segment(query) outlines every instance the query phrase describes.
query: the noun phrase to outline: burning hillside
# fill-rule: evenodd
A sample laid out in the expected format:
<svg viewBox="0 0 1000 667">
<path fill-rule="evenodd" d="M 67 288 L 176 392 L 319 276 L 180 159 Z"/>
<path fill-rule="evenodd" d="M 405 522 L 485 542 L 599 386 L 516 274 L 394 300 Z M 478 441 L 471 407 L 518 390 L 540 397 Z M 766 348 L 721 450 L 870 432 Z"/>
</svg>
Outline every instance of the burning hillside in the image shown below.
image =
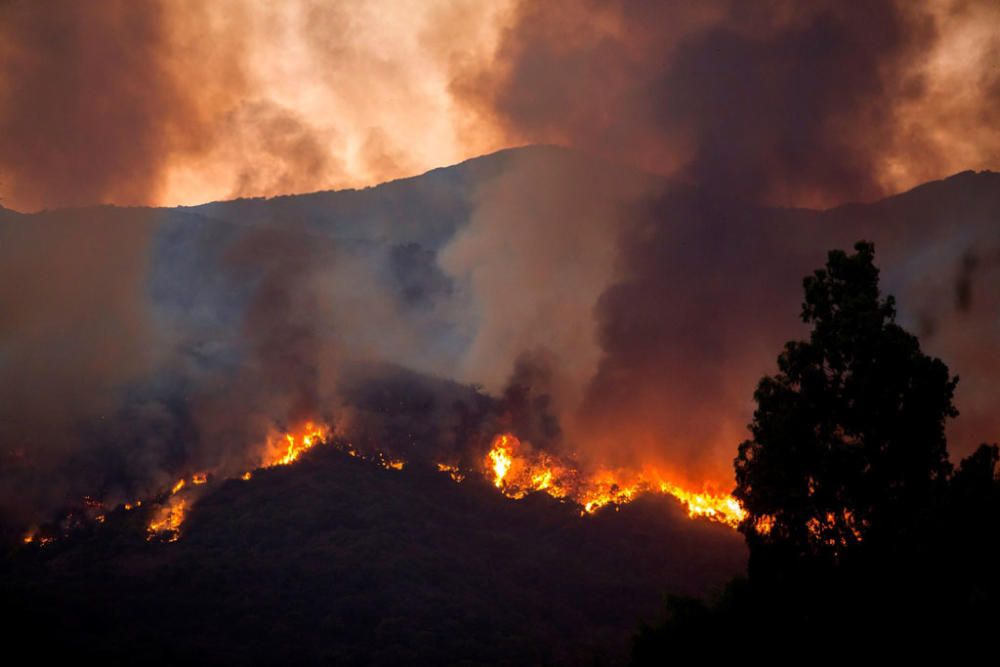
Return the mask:
<svg viewBox="0 0 1000 667">
<path fill-rule="evenodd" d="M 532 492 L 543 492 L 555 498 L 567 498 L 579 504 L 585 513 L 592 513 L 607 505 L 620 505 L 630 502 L 642 493 L 657 493 L 668 494 L 683 502 L 691 518 L 705 517 L 736 528 L 745 515 L 737 500 L 730 495 L 707 492 L 691 492 L 652 473 L 645 474 L 626 471 L 599 470 L 587 475 L 566 461 L 543 452 L 535 451 L 513 435 L 505 434 L 496 437 L 486 458 L 485 465 L 494 485 L 505 495 L 512 498 L 520 498 Z"/>
<path fill-rule="evenodd" d="M 581 515 L 593 514 L 603 507 L 625 505 L 646 492 L 671 495 L 683 504 L 691 518 L 707 518 L 735 528 L 745 515 L 737 501 L 729 495 L 688 491 L 653 474 L 605 470 L 586 473 L 565 459 L 536 450 L 510 433 L 495 436 L 480 469 L 466 471 L 456 464 L 437 462 L 437 469 L 448 474 L 454 482 L 460 482 L 470 475 L 478 475 L 489 481 L 504 495 L 513 499 L 523 498 L 531 493 L 541 493 L 578 505 Z M 260 470 L 293 464 L 314 447 L 322 445 L 390 470 L 402 470 L 406 462 L 380 451 L 369 454 L 361 453 L 352 444 L 334 437 L 330 426 L 307 422 L 297 429 L 269 436 L 262 450 Z M 209 474 L 197 473 L 190 477 L 179 479 L 169 491 L 161 496 L 147 528 L 149 540 L 173 542 L 179 539 L 185 516 L 201 494 L 198 487 L 208 482 Z M 245 481 L 252 479 L 255 471 L 246 471 L 238 478 Z"/>
<path fill-rule="evenodd" d="M 168 533 L 150 542 L 145 538 L 151 500 L 138 507 L 106 510 L 107 520 L 40 546 L 20 549 L 0 576 L 0 598 L 14 620 L 13 630 L 26 639 L 55 626 L 64 629 L 46 642 L 50 653 L 104 658 L 118 662 L 311 662 L 327 660 L 341 664 L 449 663 L 459 656 L 473 663 L 576 664 L 596 658 L 621 663 L 637 619 L 657 616 L 663 589 L 702 595 L 743 570 L 745 554 L 740 535 L 719 523 L 690 520 L 681 504 L 659 494 L 646 494 L 612 511 L 610 505 L 581 517 L 578 504 L 533 492 L 515 502 L 498 492 L 484 468 L 456 470 L 415 460 L 397 470 L 398 459 L 369 456 L 333 439 L 316 441 L 294 464 L 255 468 L 249 481 L 209 475 L 205 484 L 192 484 L 190 475 L 170 498 L 194 499 L 174 542 Z"/>
</svg>

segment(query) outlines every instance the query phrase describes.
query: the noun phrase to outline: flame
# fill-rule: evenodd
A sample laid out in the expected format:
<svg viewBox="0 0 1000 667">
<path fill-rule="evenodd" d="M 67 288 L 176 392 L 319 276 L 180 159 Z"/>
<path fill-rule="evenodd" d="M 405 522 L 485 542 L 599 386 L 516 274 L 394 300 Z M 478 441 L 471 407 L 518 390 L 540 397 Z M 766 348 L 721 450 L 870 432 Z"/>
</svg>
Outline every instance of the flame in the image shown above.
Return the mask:
<svg viewBox="0 0 1000 667">
<path fill-rule="evenodd" d="M 505 495 L 512 498 L 521 498 L 533 492 L 543 492 L 557 499 L 565 499 L 578 504 L 583 515 L 591 514 L 608 505 L 619 506 L 630 502 L 641 494 L 657 492 L 673 496 L 683 503 L 692 518 L 702 517 L 735 527 L 747 516 L 735 497 L 708 491 L 691 491 L 654 473 L 603 469 L 587 472 L 581 470 L 572 461 L 535 449 L 512 434 L 504 433 L 495 437 L 484 461 L 484 475 Z M 378 451 L 371 455 L 361 453 L 350 444 L 330 440 L 331 428 L 312 422 L 307 422 L 296 430 L 268 435 L 261 460 L 261 469 L 289 465 L 299 460 L 305 452 L 320 444 L 331 446 L 350 456 L 376 464 L 388 470 L 403 470 L 407 462 Z M 147 526 L 147 540 L 177 541 L 187 513 L 200 491 L 194 488 L 209 483 L 209 472 L 199 472 L 176 481 L 156 508 Z M 467 476 L 458 465 L 438 462 L 437 469 L 448 474 L 456 482 L 462 482 Z M 23 537 L 24 544 L 51 542 L 54 538 L 38 537 L 34 530 Z M 104 505 L 98 500 L 86 496 L 83 503 L 89 508 L 102 509 Z M 840 521 L 854 529 L 851 516 L 831 517 L 829 523 Z M 761 519 L 754 527 L 763 534 L 770 530 L 771 523 Z M 141 506 L 142 501 L 122 505 L 127 512 Z M 253 477 L 253 471 L 245 471 L 239 478 L 245 481 Z M 102 512 L 95 520 L 102 523 L 106 517 Z"/>
<path fill-rule="evenodd" d="M 329 437 L 329 429 L 325 426 L 319 426 L 312 422 L 308 422 L 296 432 L 287 432 L 277 435 L 272 435 L 268 437 L 264 456 L 261 467 L 271 467 L 290 464 L 298 460 L 306 452 Z"/>
<path fill-rule="evenodd" d="M 753 528 L 759 535 L 769 535 L 773 529 L 775 522 L 775 518 L 770 515 L 762 515 L 754 521 Z"/>
<path fill-rule="evenodd" d="M 403 470 L 405 463 L 402 459 L 386 459 L 384 458 L 379 461 L 385 469 L 399 470 Z"/>
<path fill-rule="evenodd" d="M 282 465 L 288 465 L 298 460 L 302 454 L 328 438 L 329 429 L 324 426 L 318 426 L 312 422 L 307 422 L 304 426 L 296 431 L 268 436 L 261 467 L 267 468 Z M 181 526 L 191 503 L 188 499 L 177 495 L 183 492 L 187 484 L 187 478 L 181 478 L 171 488 L 167 502 L 156 511 L 147 527 L 147 540 L 161 540 L 173 542 L 179 539 Z M 193 486 L 198 486 L 208 483 L 208 472 L 199 472 L 191 476 L 190 481 Z M 402 461 L 385 460 L 384 466 L 402 468 Z M 252 477 L 252 472 L 248 471 L 241 475 L 241 479 L 248 480 Z M 131 508 L 126 504 L 126 510 Z"/>
<path fill-rule="evenodd" d="M 688 490 L 675 483 L 661 479 L 656 475 L 602 469 L 590 474 L 585 474 L 570 462 L 544 452 L 535 451 L 511 434 L 501 434 L 495 438 L 484 462 L 485 474 L 502 493 L 512 498 L 520 498 L 532 492 L 544 492 L 556 498 L 567 498 L 579 504 L 584 514 L 590 514 L 605 506 L 626 504 L 642 494 L 657 492 L 675 497 L 685 506 L 691 518 L 704 517 L 736 528 L 747 514 L 734 497 L 705 490 L 698 492 Z"/>
<path fill-rule="evenodd" d="M 147 541 L 159 539 L 172 542 L 179 540 L 180 528 L 184 520 L 189 504 L 187 499 L 179 495 L 186 487 L 187 478 L 180 478 L 171 488 L 167 502 L 156 510 L 147 527 Z M 196 486 L 207 483 L 209 474 L 202 472 L 193 474 L 190 481 Z M 127 511 L 132 509 L 133 505 L 126 502 L 124 506 Z M 135 507 L 141 506 L 141 501 L 136 501 Z"/>
<path fill-rule="evenodd" d="M 571 489 L 576 472 L 545 453 L 536 453 L 526 456 L 519 453 L 523 446 L 515 436 L 503 433 L 495 438 L 491 449 L 487 456 L 487 474 L 492 473 L 493 484 L 506 495 L 513 498 L 520 498 L 534 491 L 545 491 L 554 497 L 561 498 L 571 495 Z"/>
<path fill-rule="evenodd" d="M 103 502 L 91 496 L 83 496 L 83 503 L 85 507 L 93 509 L 100 509 L 104 507 Z"/>
<path fill-rule="evenodd" d="M 437 469 L 441 472 L 447 472 L 453 481 L 460 482 L 465 479 L 465 475 L 458 466 L 444 463 L 437 463 Z"/>
<path fill-rule="evenodd" d="M 510 445 L 513 436 L 501 435 L 494 440 L 493 446 L 487 456 L 489 458 L 494 475 L 494 483 L 497 488 L 503 488 L 504 484 L 504 480 L 512 465 L 512 449 Z"/>
<path fill-rule="evenodd" d="M 187 502 L 183 497 L 172 495 L 166 504 L 157 510 L 147 528 L 147 540 L 162 539 L 169 542 L 176 542 L 180 535 L 180 528 L 184 520 L 187 507 Z"/>
</svg>

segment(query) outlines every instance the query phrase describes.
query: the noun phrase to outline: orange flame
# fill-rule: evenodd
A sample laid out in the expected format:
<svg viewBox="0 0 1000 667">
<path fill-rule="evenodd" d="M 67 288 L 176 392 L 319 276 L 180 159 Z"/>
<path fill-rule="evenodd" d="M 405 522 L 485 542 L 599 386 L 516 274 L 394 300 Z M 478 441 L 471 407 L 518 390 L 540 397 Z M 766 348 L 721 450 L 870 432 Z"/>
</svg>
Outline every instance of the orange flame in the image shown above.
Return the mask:
<svg viewBox="0 0 1000 667">
<path fill-rule="evenodd" d="M 184 520 L 188 502 L 182 497 L 172 495 L 167 503 L 157 510 L 147 528 L 147 540 L 162 539 L 169 542 L 178 541 L 180 534 L 180 528 Z"/>
<path fill-rule="evenodd" d="M 437 463 L 437 469 L 441 472 L 447 472 L 453 481 L 460 482 L 465 479 L 465 475 L 458 466 L 444 463 Z"/>
<path fill-rule="evenodd" d="M 544 452 L 535 451 L 511 434 L 502 434 L 495 438 L 484 462 L 486 475 L 501 492 L 512 498 L 520 498 L 532 492 L 544 492 L 556 498 L 569 498 L 580 505 L 584 513 L 592 513 L 607 505 L 620 505 L 630 502 L 643 493 L 657 492 L 673 496 L 683 503 L 691 518 L 704 517 L 736 528 L 747 514 L 732 495 L 713 493 L 708 491 L 694 492 L 654 475 L 645 475 L 620 471 L 600 470 L 591 474 L 585 474 L 569 462 Z"/>
<path fill-rule="evenodd" d="M 493 446 L 488 455 L 494 475 L 494 483 L 497 488 L 503 488 L 504 484 L 504 480 L 512 465 L 512 450 L 510 444 L 513 436 L 501 435 L 494 440 Z"/>
<path fill-rule="evenodd" d="M 180 528 L 184 520 L 189 504 L 188 500 L 178 495 L 186 488 L 187 478 L 180 478 L 171 488 L 168 501 L 156 510 L 147 527 L 147 541 L 159 539 L 173 543 L 179 538 Z M 191 476 L 192 485 L 201 485 L 208 482 L 208 473 L 200 472 Z M 133 505 L 125 502 L 124 508 L 128 511 L 132 509 Z M 134 507 L 141 507 L 141 501 L 136 501 Z"/>
<path fill-rule="evenodd" d="M 312 422 L 308 422 L 296 432 L 288 432 L 278 435 L 272 435 L 267 438 L 267 444 L 261 467 L 270 467 L 290 464 L 296 461 L 307 451 L 328 438 L 330 430 L 325 426 L 318 426 Z"/>
</svg>

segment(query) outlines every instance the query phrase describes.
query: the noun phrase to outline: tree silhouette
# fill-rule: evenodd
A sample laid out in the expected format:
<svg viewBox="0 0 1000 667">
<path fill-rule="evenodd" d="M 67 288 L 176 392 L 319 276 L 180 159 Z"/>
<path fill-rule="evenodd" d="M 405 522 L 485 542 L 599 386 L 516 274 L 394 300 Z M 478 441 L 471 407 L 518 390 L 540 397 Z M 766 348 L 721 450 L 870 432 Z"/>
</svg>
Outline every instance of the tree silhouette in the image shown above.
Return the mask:
<svg viewBox="0 0 1000 667">
<path fill-rule="evenodd" d="M 893 297 L 881 299 L 872 243 L 857 242 L 853 256 L 839 250 L 829 251 L 827 265 L 804 280 L 805 298 L 800 318 L 813 326 L 808 341 L 788 342 L 778 359 L 778 374 L 762 378 L 754 394 L 757 406 L 751 426 L 752 438 L 742 443 L 735 461 L 737 484 L 735 494 L 748 512 L 741 527 L 751 551 L 751 569 L 787 572 L 789 566 L 835 565 L 864 542 L 865 547 L 905 544 L 932 507 L 951 471 L 946 449 L 945 421 L 959 414 L 951 401 L 956 382 L 943 362 L 922 353 L 917 339 L 896 323 Z"/>
<path fill-rule="evenodd" d="M 670 597 L 662 623 L 642 626 L 634 641 L 632 665 L 659 665 L 685 657 L 799 662 L 822 655 L 824 661 L 857 658 L 859 647 L 903 655 L 919 650 L 925 660 L 928 648 L 942 637 L 962 637 L 960 651 L 993 650 L 1000 584 L 1000 446 L 984 444 L 952 471 L 945 445 L 945 422 L 958 414 L 951 400 L 958 381 L 941 361 L 923 354 L 916 338 L 895 323 L 894 299 L 880 297 L 873 245 L 859 241 L 853 254 L 831 250 L 826 267 L 806 278 L 802 320 L 812 326 L 808 341 L 787 342 L 778 360 L 778 373 L 758 382 L 751 439 L 741 443 L 735 462 L 737 482 L 735 493 L 748 513 L 741 526 L 751 554 L 746 578 L 737 578 L 711 601 Z"/>
</svg>

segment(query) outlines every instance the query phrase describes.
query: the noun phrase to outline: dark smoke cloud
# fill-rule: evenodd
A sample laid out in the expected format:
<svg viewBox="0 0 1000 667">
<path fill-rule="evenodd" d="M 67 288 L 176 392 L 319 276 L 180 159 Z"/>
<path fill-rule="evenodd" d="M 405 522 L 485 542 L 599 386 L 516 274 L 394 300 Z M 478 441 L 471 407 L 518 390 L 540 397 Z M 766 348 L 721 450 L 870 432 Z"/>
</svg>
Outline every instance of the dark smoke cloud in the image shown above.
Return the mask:
<svg viewBox="0 0 1000 667">
<path fill-rule="evenodd" d="M 104 202 L 145 204 L 154 201 L 163 184 L 166 166 L 180 155 L 194 156 L 208 149 L 211 140 L 212 122 L 207 106 L 240 92 L 239 49 L 222 34 L 209 34 L 207 17 L 197 3 L 131 2 L 127 0 L 87 3 L 63 0 L 42 3 L 17 0 L 0 3 L 0 180 L 3 196 L 22 210 Z M 182 42 L 177 35 L 182 29 L 186 33 Z M 186 67 L 195 60 L 199 67 Z"/>
<path fill-rule="evenodd" d="M 638 461 L 657 466 L 690 483 L 726 479 L 733 444 L 745 433 L 754 377 L 767 369 L 781 342 L 801 333 L 796 325 L 795 308 L 802 274 L 810 264 L 823 260 L 816 230 L 808 230 L 806 220 L 794 213 L 733 205 L 709 194 L 675 186 L 659 196 L 634 206 L 630 224 L 621 231 L 623 278 L 603 292 L 596 306 L 597 335 L 604 353 L 587 390 L 575 433 L 594 457 L 625 467 Z"/>
<path fill-rule="evenodd" d="M 552 141 L 593 150 L 709 186 L 721 194 L 784 204 L 826 205 L 881 196 L 899 180 L 889 172 L 901 162 L 924 178 L 945 176 L 953 145 L 971 132 L 980 139 L 981 155 L 967 162 L 995 164 L 1000 145 L 983 114 L 992 115 L 990 94 L 969 96 L 955 80 L 947 80 L 951 101 L 941 94 L 942 82 L 929 67 L 931 53 L 942 43 L 940 25 L 956 33 L 958 6 L 935 16 L 934 7 L 886 0 L 862 3 L 729 2 L 722 0 L 706 3 L 520 2 L 501 43 L 496 64 L 489 69 L 463 73 L 453 90 L 505 126 L 513 137 L 529 141 Z M 986 62 L 974 67 L 977 76 L 996 76 Z M 920 171 L 929 160 L 938 172 Z M 938 118 L 929 128 L 920 123 L 933 116 Z M 955 107 L 944 115 L 945 102 Z"/>
</svg>

